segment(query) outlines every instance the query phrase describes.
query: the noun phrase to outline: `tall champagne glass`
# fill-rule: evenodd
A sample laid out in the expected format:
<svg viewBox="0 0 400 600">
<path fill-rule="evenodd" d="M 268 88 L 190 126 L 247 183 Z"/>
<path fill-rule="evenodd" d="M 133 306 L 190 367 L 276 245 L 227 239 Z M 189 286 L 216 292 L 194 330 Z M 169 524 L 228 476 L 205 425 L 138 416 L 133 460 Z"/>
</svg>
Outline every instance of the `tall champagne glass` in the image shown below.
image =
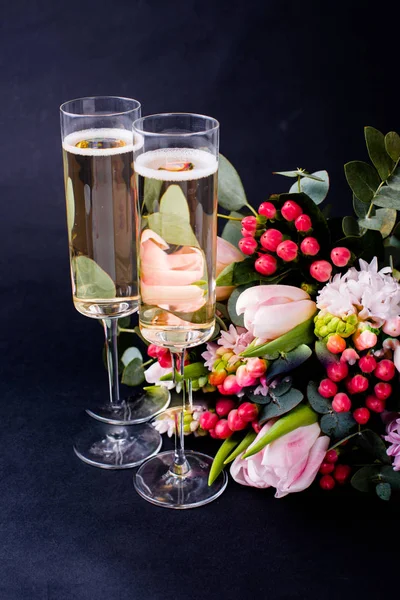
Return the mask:
<svg viewBox="0 0 400 600">
<path fill-rule="evenodd" d="M 96 409 L 88 411 L 90 415 L 110 425 L 89 429 L 76 438 L 74 449 L 77 455 L 86 462 L 103 468 L 125 468 L 137 465 L 160 449 L 161 441 L 158 433 L 148 424 L 132 428 L 120 426 L 143 421 L 143 402 L 131 405 L 120 398 L 118 376 L 117 319 L 135 313 L 138 305 L 136 254 L 137 217 L 133 165 L 134 155 L 141 143 L 141 138 L 132 134 L 132 122 L 140 116 L 140 103 L 132 99 L 113 97 L 89 97 L 69 101 L 61 106 L 61 126 L 72 288 L 75 308 L 84 315 L 102 321 L 105 333 L 110 400 Z M 157 411 L 150 401 L 145 405 L 151 409 L 146 419 L 163 409 L 167 399 L 157 396 Z"/>
<path fill-rule="evenodd" d="M 138 198 L 141 214 L 140 236 L 138 242 L 140 292 L 139 311 L 139 323 L 142 334 L 149 342 L 170 349 L 173 359 L 174 371 L 183 375 L 185 350 L 207 341 L 212 335 L 215 324 L 215 288 L 217 188 L 219 125 L 215 119 L 196 114 L 161 114 L 141 118 L 134 123 L 134 132 L 141 137 L 143 144 L 134 158 L 138 185 Z M 222 474 L 213 485 L 208 486 L 208 477 L 212 459 L 205 454 L 184 450 L 183 413 L 185 406 L 185 386 L 182 386 L 182 413 L 176 420 L 175 451 L 162 453 L 143 464 L 135 476 L 135 487 L 139 494 L 147 500 L 163 507 L 184 509 L 202 505 L 215 499 L 223 492 L 227 483 L 226 475 Z"/>
</svg>

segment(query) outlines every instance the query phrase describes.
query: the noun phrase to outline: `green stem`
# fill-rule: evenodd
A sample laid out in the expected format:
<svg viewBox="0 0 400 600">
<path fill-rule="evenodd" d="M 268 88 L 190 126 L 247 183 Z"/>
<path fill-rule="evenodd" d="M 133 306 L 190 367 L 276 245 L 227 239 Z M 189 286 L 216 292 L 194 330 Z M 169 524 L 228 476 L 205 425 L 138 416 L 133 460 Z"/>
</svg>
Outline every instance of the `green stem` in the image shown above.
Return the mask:
<svg viewBox="0 0 400 600">
<path fill-rule="evenodd" d="M 301 193 L 301 177 L 299 174 L 297 179 L 298 187 L 298 193 Z"/>
<path fill-rule="evenodd" d="M 223 218 L 228 220 L 237 221 L 242 221 L 242 218 L 232 217 L 230 216 L 217 213 L 217 217 Z"/>
<path fill-rule="evenodd" d="M 380 190 L 387 181 L 387 179 L 383 181 L 382 181 L 378 187 L 374 194 L 374 198 L 377 196 Z M 366 215 L 366 219 L 370 218 L 370 217 L 374 204 L 373 200 L 372 200 L 367 213 Z M 396 161 L 395 165 L 388 178 L 393 174 L 399 164 L 400 160 L 400 158 Z"/>
<path fill-rule="evenodd" d="M 131 333 L 135 334 L 136 333 L 134 329 L 125 328 L 121 327 L 119 327 L 119 332 L 126 333 Z"/>
<path fill-rule="evenodd" d="M 258 217 L 258 213 L 257 212 L 250 204 L 246 203 L 246 205 L 251 211 L 254 215 L 254 216 Z"/>
<path fill-rule="evenodd" d="M 153 359 L 149 359 L 149 360 L 143 363 L 142 362 L 142 367 L 144 367 L 152 363 L 153 361 Z"/>
</svg>

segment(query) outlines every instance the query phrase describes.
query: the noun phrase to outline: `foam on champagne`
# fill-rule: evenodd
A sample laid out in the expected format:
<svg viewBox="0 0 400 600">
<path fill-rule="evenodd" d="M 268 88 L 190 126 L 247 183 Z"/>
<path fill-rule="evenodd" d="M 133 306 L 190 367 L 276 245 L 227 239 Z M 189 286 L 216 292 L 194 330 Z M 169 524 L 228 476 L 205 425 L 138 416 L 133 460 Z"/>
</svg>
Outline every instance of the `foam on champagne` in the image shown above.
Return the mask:
<svg viewBox="0 0 400 600">
<path fill-rule="evenodd" d="M 215 156 L 206 151 L 192 148 L 167 148 L 146 152 L 136 157 L 134 165 L 136 173 L 146 178 L 157 179 L 157 180 L 174 182 L 195 180 L 210 176 L 216 172 L 218 168 L 218 162 Z M 178 162 L 184 163 L 188 162 L 193 164 L 193 168 L 189 170 L 179 171 L 170 171 L 166 170 L 169 164 Z"/>
<path fill-rule="evenodd" d="M 143 139 L 138 136 L 134 138 L 133 133 L 125 129 L 103 128 L 97 129 L 89 129 L 77 131 L 66 136 L 62 144 L 65 151 L 74 154 L 86 156 L 106 156 L 119 154 L 136 151 L 143 145 Z M 78 147 L 77 143 L 92 140 L 114 140 L 124 143 L 115 147 L 104 148 L 92 147 Z"/>
</svg>

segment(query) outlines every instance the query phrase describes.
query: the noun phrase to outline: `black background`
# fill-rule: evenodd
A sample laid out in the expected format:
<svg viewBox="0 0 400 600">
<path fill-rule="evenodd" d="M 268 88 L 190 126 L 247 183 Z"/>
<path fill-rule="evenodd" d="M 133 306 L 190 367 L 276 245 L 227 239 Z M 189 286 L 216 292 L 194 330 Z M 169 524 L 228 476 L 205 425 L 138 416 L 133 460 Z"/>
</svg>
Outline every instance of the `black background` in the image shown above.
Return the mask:
<svg viewBox="0 0 400 600">
<path fill-rule="evenodd" d="M 1 46 L 0 177 L 1 203 L 1 309 L 1 385 L 0 600 L 91 600 L 99 598 L 162 600 L 210 598 L 347 598 L 358 594 L 372 599 L 385 596 L 396 576 L 397 558 L 390 545 L 398 536 L 398 500 L 389 505 L 356 493 L 321 493 L 317 490 L 275 501 L 272 491 L 258 491 L 232 484 L 219 500 L 198 510 L 170 512 L 148 505 L 134 494 L 131 472 L 106 472 L 83 465 L 72 453 L 70 438 L 78 426 L 82 408 L 106 393 L 106 377 L 101 361 L 102 334 L 100 326 L 74 311 L 70 295 L 62 179 L 58 107 L 62 101 L 85 95 L 123 95 L 141 99 L 144 114 L 166 111 L 198 112 L 212 115 L 221 121 L 221 149 L 239 169 L 251 202 L 256 205 L 272 192 L 285 191 L 288 183 L 270 172 L 302 166 L 310 170 L 327 168 L 332 180 L 330 199 L 337 214 L 350 210 L 351 197 L 342 171 L 345 161 L 366 158 L 362 126 L 373 125 L 385 132 L 399 127 L 398 74 L 398 12 L 394 3 L 257 1 L 165 1 L 21 2 L 2 2 Z M 189 442 L 200 448 L 212 449 L 204 442 Z"/>
</svg>

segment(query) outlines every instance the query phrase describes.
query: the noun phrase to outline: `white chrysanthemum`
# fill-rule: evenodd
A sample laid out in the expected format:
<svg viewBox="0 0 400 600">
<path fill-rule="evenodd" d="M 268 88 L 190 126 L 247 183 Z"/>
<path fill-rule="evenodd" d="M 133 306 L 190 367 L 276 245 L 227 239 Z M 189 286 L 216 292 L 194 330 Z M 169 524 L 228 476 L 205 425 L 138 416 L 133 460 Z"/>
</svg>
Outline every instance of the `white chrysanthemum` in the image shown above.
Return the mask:
<svg viewBox="0 0 400 600">
<path fill-rule="evenodd" d="M 317 297 L 317 308 L 324 313 L 329 313 L 342 318 L 351 314 L 357 314 L 360 320 L 368 321 L 375 327 L 381 327 L 386 320 L 400 314 L 400 284 L 390 275 L 391 271 L 390 267 L 386 267 L 378 271 L 378 263 L 376 257 L 369 264 L 360 258 L 360 271 L 353 267 L 345 275 L 336 275 L 319 293 Z"/>
</svg>

